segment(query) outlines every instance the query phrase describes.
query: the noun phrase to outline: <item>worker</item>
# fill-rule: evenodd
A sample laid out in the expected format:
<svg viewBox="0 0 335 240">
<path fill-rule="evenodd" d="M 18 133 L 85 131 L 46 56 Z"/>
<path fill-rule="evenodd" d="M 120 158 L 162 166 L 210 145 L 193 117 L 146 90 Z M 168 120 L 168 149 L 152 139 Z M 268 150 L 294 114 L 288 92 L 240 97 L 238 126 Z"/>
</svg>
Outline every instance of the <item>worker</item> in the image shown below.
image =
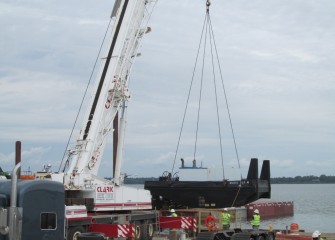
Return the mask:
<svg viewBox="0 0 335 240">
<path fill-rule="evenodd" d="M 170 212 L 171 215 L 169 216 L 173 217 L 177 217 L 178 216 L 175 210 L 173 209 L 171 209 Z"/>
<path fill-rule="evenodd" d="M 317 231 L 313 232 L 312 237 L 313 240 L 318 240 L 319 239 L 319 235 L 315 232 Z"/>
<path fill-rule="evenodd" d="M 261 219 L 260 217 L 259 210 L 257 209 L 255 209 L 254 212 L 251 222 L 251 223 L 253 230 L 259 230 L 260 223 Z"/>
<path fill-rule="evenodd" d="M 224 208 L 222 214 L 222 227 L 223 225 L 222 229 L 225 230 L 229 230 L 230 226 L 230 219 L 231 217 L 229 213 L 228 214 L 228 209 L 226 208 Z"/>
<path fill-rule="evenodd" d="M 313 240 L 323 240 L 325 239 L 321 237 L 321 232 L 317 230 L 313 232 L 312 236 Z"/>
</svg>

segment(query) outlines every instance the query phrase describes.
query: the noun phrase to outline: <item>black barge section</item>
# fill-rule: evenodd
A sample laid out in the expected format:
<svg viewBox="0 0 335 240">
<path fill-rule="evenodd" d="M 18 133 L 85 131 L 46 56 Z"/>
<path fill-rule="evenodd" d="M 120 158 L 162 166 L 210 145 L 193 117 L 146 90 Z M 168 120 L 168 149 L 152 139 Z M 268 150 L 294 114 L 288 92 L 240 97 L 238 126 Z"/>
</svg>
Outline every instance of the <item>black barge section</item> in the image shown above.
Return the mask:
<svg viewBox="0 0 335 240">
<path fill-rule="evenodd" d="M 270 169 L 270 160 L 264 160 L 262 166 L 260 177 L 258 178 L 258 158 L 252 158 L 250 162 L 247 178 L 239 181 L 231 181 L 227 180 L 219 181 L 179 181 L 178 177 L 173 178 L 170 174 L 165 174 L 156 181 L 146 181 L 144 187 L 151 192 L 153 208 L 157 209 L 184 208 L 214 208 L 235 207 L 242 206 L 262 198 L 271 198 Z"/>
</svg>

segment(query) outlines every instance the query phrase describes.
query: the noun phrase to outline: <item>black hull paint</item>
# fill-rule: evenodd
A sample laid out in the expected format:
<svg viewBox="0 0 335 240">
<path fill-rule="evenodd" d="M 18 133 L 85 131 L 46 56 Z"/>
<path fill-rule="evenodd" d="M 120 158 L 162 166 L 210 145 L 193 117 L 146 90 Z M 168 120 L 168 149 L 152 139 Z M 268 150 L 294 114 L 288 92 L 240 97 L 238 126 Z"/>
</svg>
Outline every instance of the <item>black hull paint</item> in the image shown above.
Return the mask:
<svg viewBox="0 0 335 240">
<path fill-rule="evenodd" d="M 181 181 L 167 177 L 161 177 L 159 181 L 146 181 L 144 188 L 151 191 L 153 207 L 157 209 L 180 208 L 218 208 L 242 206 L 246 204 L 257 200 L 261 198 L 271 198 L 270 171 L 270 164 L 269 160 L 264 160 L 260 178 L 258 178 L 258 160 L 254 158 L 251 161 L 247 179 L 239 181 Z"/>
</svg>

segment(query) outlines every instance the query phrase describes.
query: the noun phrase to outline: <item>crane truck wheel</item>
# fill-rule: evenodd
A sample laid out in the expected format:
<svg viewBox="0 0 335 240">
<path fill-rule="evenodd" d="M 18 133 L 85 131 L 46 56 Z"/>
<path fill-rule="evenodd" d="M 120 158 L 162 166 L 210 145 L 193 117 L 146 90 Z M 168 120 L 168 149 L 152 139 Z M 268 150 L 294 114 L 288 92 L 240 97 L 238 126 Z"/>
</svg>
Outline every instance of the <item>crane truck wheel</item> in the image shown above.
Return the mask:
<svg viewBox="0 0 335 240">
<path fill-rule="evenodd" d="M 139 221 L 137 221 L 134 223 L 135 227 L 135 240 L 140 240 L 141 238 L 141 234 L 142 232 L 141 227 L 142 229 L 141 224 Z"/>
<path fill-rule="evenodd" d="M 154 233 L 155 229 L 154 224 L 152 221 L 148 220 L 146 220 L 141 226 L 141 235 L 143 239 L 148 240 L 152 240 Z"/>
<path fill-rule="evenodd" d="M 75 227 L 70 227 L 68 231 L 67 238 L 67 240 L 77 240 L 77 236 L 81 233 L 82 233 L 86 232 L 84 228 L 85 227 L 79 226 L 73 226 Z"/>
</svg>

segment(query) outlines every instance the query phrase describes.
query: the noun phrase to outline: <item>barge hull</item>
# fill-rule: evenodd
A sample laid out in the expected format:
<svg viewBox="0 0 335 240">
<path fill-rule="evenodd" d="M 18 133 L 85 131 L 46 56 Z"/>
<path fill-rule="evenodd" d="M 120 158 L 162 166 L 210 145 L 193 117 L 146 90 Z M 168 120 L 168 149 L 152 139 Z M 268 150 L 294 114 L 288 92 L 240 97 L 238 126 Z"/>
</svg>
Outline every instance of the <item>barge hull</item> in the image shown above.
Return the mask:
<svg viewBox="0 0 335 240">
<path fill-rule="evenodd" d="M 270 161 L 264 159 L 260 176 L 258 179 L 258 159 L 255 158 L 251 159 L 247 178 L 240 181 L 230 181 L 226 180 L 220 181 L 180 181 L 176 178 L 174 179 L 169 176 L 165 177 L 160 177 L 159 181 L 146 181 L 144 187 L 146 189 L 150 191 L 152 196 L 152 204 L 155 209 L 184 208 L 213 208 L 236 207 L 242 206 L 255 201 L 261 198 L 271 198 L 270 171 Z"/>
<path fill-rule="evenodd" d="M 264 219 L 273 218 L 277 217 L 292 216 L 294 215 L 294 205 L 293 201 L 277 201 L 275 202 L 258 202 L 250 203 L 246 205 L 247 213 L 247 218 L 250 219 L 252 218 L 254 209 L 258 209 L 260 212 L 263 220 Z"/>
</svg>

